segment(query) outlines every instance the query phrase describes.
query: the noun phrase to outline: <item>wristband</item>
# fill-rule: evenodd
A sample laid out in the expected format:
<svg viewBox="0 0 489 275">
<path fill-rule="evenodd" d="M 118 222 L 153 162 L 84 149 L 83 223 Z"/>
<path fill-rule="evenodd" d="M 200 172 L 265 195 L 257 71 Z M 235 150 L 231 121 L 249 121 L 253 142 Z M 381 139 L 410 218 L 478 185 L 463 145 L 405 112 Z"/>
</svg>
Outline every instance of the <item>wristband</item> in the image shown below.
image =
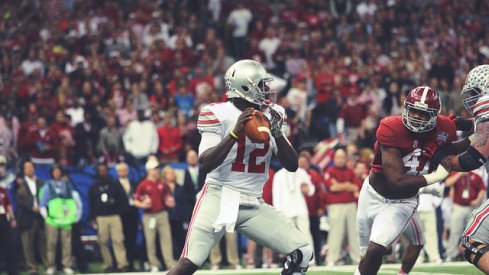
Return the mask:
<svg viewBox="0 0 489 275">
<path fill-rule="evenodd" d="M 231 130 L 230 129 L 229 133 L 232 138 L 236 140 L 238 139 L 238 136 Z"/>
<path fill-rule="evenodd" d="M 423 175 L 428 185 L 438 182 L 446 178 L 449 174 L 449 173 L 442 165 L 438 165 L 437 169 L 431 173 L 427 174 L 428 175 Z"/>
</svg>

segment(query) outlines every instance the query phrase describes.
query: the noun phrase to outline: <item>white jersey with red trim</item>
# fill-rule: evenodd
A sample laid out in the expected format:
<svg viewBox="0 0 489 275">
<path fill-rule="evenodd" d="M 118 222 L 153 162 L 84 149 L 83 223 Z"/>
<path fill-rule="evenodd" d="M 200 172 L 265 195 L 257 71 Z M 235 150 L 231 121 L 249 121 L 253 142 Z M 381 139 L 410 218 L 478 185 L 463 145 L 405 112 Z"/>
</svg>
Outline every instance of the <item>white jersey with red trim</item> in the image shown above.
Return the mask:
<svg viewBox="0 0 489 275">
<path fill-rule="evenodd" d="M 206 183 L 213 185 L 225 186 L 250 196 L 261 197 L 264 184 L 268 180 L 270 162 L 273 152 L 278 152 L 274 138 L 272 137 L 269 142 L 261 143 L 254 143 L 243 133 L 238 139 L 221 165 L 207 174 Z M 225 138 L 234 127 L 238 118 L 242 112 L 231 102 L 224 102 L 222 103 L 213 103 L 204 107 L 199 115 L 197 126 L 201 134 L 208 133 L 214 133 L 220 135 L 221 139 Z M 285 117 L 285 112 L 284 108 L 278 105 L 274 105 L 273 108 Z M 264 109 L 263 114 L 270 119 L 271 115 L 269 109 Z M 285 121 L 282 130 L 285 131 L 287 128 Z M 201 143 L 206 143 L 204 134 Z"/>
</svg>

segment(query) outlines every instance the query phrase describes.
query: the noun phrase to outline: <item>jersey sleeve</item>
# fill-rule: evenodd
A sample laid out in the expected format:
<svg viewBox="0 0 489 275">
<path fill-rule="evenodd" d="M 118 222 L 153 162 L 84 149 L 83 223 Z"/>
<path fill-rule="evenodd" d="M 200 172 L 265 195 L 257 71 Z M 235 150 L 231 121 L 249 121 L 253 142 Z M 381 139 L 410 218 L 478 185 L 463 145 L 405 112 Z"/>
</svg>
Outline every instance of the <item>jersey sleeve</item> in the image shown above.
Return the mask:
<svg viewBox="0 0 489 275">
<path fill-rule="evenodd" d="M 399 144 L 399 137 L 395 132 L 395 125 L 388 124 L 390 120 L 383 119 L 380 123 L 379 127 L 376 134 L 378 142 L 383 145 L 393 147 Z"/>
<path fill-rule="evenodd" d="M 210 132 L 220 134 L 222 134 L 222 126 L 220 121 L 213 111 L 211 110 L 210 106 L 205 106 L 201 111 L 199 115 L 197 123 L 197 127 L 200 133 L 206 132 Z"/>
</svg>

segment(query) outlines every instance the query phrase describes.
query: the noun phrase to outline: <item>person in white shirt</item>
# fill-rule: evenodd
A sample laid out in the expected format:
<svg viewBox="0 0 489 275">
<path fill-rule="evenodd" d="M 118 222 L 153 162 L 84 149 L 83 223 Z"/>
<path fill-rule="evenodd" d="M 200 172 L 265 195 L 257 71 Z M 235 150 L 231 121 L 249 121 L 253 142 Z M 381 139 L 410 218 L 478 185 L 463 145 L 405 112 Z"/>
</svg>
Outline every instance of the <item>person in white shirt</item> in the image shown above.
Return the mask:
<svg viewBox="0 0 489 275">
<path fill-rule="evenodd" d="M 142 164 L 148 156 L 156 153 L 159 140 L 158 137 L 156 128 L 154 124 L 151 120 L 147 120 L 144 113 L 144 110 L 138 110 L 138 120 L 133 121 L 129 123 L 123 136 L 123 142 L 125 150 L 129 154 L 137 160 L 142 160 Z"/>
<path fill-rule="evenodd" d="M 252 21 L 252 16 L 251 12 L 243 3 L 239 3 L 235 9 L 230 13 L 227 19 L 227 22 L 230 26 L 232 30 L 232 42 L 233 56 L 236 58 L 240 58 L 244 52 L 247 46 L 247 39 L 249 23 Z"/>
<path fill-rule="evenodd" d="M 277 36 L 276 32 L 278 32 L 272 27 L 268 27 L 266 30 L 266 36 L 262 39 L 260 40 L 259 45 L 259 49 L 265 53 L 266 59 L 267 60 L 266 64 L 266 68 L 270 70 L 271 69 L 275 68 L 275 64 L 273 61 L 273 56 L 281 43 L 281 39 Z"/>
<path fill-rule="evenodd" d="M 44 74 L 44 64 L 38 59 L 36 55 L 36 51 L 34 49 L 30 49 L 28 56 L 28 59 L 24 60 L 21 64 L 20 67 L 22 71 L 26 76 L 30 75 L 36 71 L 40 71 L 39 72 L 42 77 Z"/>
<path fill-rule="evenodd" d="M 304 196 L 313 196 L 315 192 L 315 188 L 307 171 L 302 168 L 298 168 L 296 172 L 291 172 L 283 168 L 278 171 L 274 175 L 272 188 L 273 206 L 294 222 L 299 231 L 305 235 L 312 246 L 313 244 L 312 236 L 309 229 L 309 215 L 306 201 Z"/>
</svg>

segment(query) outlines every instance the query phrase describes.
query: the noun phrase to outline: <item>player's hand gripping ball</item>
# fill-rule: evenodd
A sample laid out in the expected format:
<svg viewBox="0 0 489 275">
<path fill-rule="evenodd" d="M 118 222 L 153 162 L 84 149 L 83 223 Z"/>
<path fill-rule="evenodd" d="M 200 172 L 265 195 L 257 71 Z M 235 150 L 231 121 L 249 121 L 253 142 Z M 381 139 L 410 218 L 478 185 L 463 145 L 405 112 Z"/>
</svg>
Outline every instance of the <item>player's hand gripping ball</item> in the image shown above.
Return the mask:
<svg viewBox="0 0 489 275">
<path fill-rule="evenodd" d="M 257 143 L 262 143 L 266 142 L 270 140 L 271 133 L 270 128 L 270 122 L 262 112 L 255 110 L 253 114 L 251 119 L 245 123 L 244 127 L 244 131 L 246 135 L 252 142 Z"/>
</svg>

